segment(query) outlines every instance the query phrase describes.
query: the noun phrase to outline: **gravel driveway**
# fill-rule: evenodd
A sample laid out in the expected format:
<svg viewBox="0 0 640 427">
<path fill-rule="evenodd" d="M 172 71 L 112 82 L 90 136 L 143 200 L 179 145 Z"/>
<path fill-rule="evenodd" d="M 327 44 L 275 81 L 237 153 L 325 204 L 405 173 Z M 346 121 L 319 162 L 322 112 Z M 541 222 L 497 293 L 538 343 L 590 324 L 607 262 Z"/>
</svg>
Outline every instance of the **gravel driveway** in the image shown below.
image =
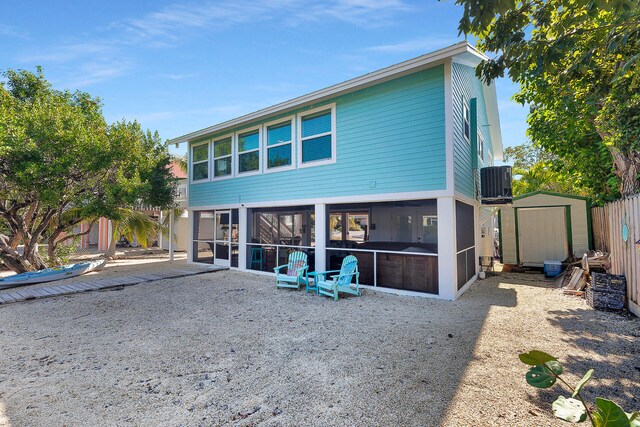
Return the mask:
<svg viewBox="0 0 640 427">
<path fill-rule="evenodd" d="M 269 277 L 230 271 L 137 285 L 118 291 L 95 292 L 0 306 L 0 426 L 100 426 L 104 425 L 171 426 L 252 425 L 438 426 L 525 426 L 564 425 L 550 415 L 549 407 L 559 389 L 549 392 L 530 388 L 524 381 L 525 366 L 518 361 L 517 353 L 537 348 L 558 356 L 574 381 L 590 367 L 596 368 L 595 379 L 586 390 L 590 400 L 598 394 L 613 398 L 630 410 L 640 408 L 640 322 L 636 318 L 590 310 L 582 300 L 560 294 L 542 276 L 507 274 L 479 282 L 456 303 L 366 291 L 364 296 L 333 300 L 297 291 L 277 290 Z"/>
</svg>

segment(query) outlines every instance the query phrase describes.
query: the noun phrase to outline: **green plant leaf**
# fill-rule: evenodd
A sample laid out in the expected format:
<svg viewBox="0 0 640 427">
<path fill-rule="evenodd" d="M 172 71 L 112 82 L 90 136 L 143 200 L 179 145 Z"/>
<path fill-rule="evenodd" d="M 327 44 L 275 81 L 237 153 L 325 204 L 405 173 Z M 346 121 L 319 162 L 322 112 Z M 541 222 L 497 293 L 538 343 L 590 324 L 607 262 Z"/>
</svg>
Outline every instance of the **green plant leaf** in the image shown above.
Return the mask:
<svg viewBox="0 0 640 427">
<path fill-rule="evenodd" d="M 640 427 L 640 412 L 635 411 L 637 412 L 631 413 L 626 413 L 629 419 L 631 427 Z"/>
<path fill-rule="evenodd" d="M 570 398 L 566 398 L 563 396 L 559 396 L 557 400 L 552 405 L 552 410 L 555 416 L 566 421 L 574 423 L 582 422 L 586 419 L 587 415 L 586 409 L 580 400 Z"/>
<path fill-rule="evenodd" d="M 577 384 L 572 395 L 572 398 L 576 396 L 580 391 L 583 386 L 590 380 L 594 371 L 595 370 L 591 369 L 587 371 L 583 377 Z"/>
<path fill-rule="evenodd" d="M 523 353 L 519 355 L 519 359 L 524 363 L 530 365 L 541 365 L 547 362 L 554 361 L 558 360 L 556 358 L 544 352 L 537 350 L 532 350 L 527 353 Z"/>
<path fill-rule="evenodd" d="M 631 427 L 631 422 L 626 413 L 615 403 L 613 401 L 601 398 L 596 398 L 596 405 L 598 409 L 593 412 L 593 416 L 596 427 Z"/>
<path fill-rule="evenodd" d="M 526 374 L 526 380 L 528 384 L 537 388 L 550 388 L 556 381 L 556 377 L 552 374 L 560 375 L 563 371 L 562 366 L 556 361 L 549 361 L 542 365 L 538 365 L 531 368 Z"/>
</svg>

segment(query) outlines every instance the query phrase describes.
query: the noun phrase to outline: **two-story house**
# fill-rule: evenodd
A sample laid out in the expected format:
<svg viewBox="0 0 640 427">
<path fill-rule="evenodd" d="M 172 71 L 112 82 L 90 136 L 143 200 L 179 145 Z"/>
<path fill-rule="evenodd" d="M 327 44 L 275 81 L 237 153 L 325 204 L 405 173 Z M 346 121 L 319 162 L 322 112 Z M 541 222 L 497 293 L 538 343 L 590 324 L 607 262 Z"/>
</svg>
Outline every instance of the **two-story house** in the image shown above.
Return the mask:
<svg viewBox="0 0 640 427">
<path fill-rule="evenodd" d="M 503 156 L 495 86 L 485 84 L 476 77 L 474 67 L 485 57 L 465 41 L 436 51 L 174 139 L 170 143 L 188 142 L 189 162 L 189 261 L 219 264 L 242 270 L 272 272 L 274 266 L 284 264 L 291 249 L 308 252 L 311 270 L 337 269 L 345 255 L 354 254 L 359 260 L 360 282 L 383 290 L 424 295 L 453 300 L 477 277 L 481 224 L 489 216 L 477 200 L 478 170 Z"/>
</svg>

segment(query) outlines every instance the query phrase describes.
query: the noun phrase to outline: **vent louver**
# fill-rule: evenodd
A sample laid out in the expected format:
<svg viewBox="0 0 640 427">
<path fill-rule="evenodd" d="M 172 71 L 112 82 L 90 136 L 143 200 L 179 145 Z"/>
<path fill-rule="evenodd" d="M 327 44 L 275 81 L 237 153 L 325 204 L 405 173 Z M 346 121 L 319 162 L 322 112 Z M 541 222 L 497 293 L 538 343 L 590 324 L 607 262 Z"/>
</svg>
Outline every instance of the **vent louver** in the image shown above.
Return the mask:
<svg viewBox="0 0 640 427">
<path fill-rule="evenodd" d="M 489 205 L 506 204 L 511 204 L 513 199 L 512 192 L 512 175 L 511 166 L 496 166 L 492 167 L 485 167 L 480 170 L 481 190 L 481 203 Z"/>
</svg>

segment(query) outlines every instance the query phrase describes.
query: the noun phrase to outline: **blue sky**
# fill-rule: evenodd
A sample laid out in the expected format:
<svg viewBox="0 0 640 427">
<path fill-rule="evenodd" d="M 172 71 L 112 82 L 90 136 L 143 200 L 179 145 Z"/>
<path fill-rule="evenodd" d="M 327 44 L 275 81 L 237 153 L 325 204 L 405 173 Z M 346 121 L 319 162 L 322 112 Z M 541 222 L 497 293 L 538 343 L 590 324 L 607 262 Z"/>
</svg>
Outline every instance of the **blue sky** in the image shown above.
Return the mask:
<svg viewBox="0 0 640 427">
<path fill-rule="evenodd" d="M 123 118 L 136 119 L 146 128 L 159 131 L 162 138 L 169 139 L 378 69 L 452 44 L 462 39 L 456 32 L 462 9 L 452 1 L 366 0 L 340 0 L 318 1 L 296 0 L 170 2 L 161 0 L 59 1 L 24 0 L 20 2 L 3 0 L 0 5 L 0 69 L 17 68 L 33 70 L 39 65 L 56 88 L 86 91 L 103 99 L 105 117 L 110 122 Z M 527 109 L 510 100 L 517 87 L 505 78 L 497 82 L 504 145 L 524 143 Z"/>
</svg>

